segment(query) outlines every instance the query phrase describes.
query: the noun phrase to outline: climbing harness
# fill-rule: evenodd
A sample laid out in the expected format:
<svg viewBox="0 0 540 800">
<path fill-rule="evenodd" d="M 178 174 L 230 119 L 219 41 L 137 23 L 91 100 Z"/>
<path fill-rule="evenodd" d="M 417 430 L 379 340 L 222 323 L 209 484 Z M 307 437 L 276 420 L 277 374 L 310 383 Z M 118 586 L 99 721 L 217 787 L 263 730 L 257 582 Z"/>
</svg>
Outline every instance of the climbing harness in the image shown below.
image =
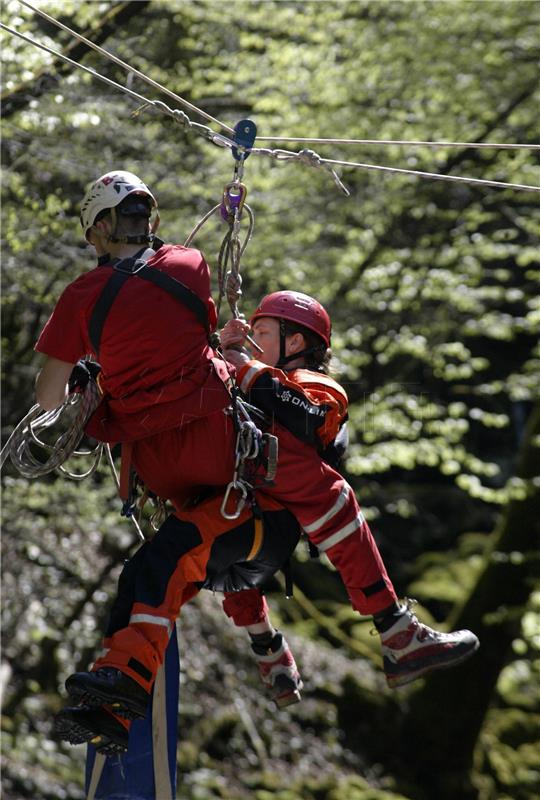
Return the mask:
<svg viewBox="0 0 540 800">
<path fill-rule="evenodd" d="M 271 484 L 277 474 L 278 452 L 278 438 L 271 434 L 262 432 L 251 418 L 248 404 L 240 399 L 233 389 L 233 406 L 231 411 L 237 432 L 235 451 L 235 464 L 233 478 L 229 483 L 226 488 L 220 510 L 223 517 L 230 520 L 237 519 L 240 515 L 253 491 L 263 485 Z M 256 482 L 255 477 L 255 470 L 264 458 L 266 462 L 266 472 L 262 481 Z M 227 510 L 232 492 L 238 492 L 239 496 L 234 510 Z M 248 460 L 254 463 L 248 466 Z"/>
</svg>

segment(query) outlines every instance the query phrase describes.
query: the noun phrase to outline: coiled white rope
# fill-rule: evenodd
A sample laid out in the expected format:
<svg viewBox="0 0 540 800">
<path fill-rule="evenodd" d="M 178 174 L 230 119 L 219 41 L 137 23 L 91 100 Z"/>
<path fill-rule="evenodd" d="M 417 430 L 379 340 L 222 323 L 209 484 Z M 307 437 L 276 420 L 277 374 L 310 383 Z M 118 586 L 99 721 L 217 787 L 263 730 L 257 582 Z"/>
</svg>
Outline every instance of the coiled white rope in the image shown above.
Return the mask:
<svg viewBox="0 0 540 800">
<path fill-rule="evenodd" d="M 101 443 L 92 450 L 76 450 L 83 436 L 85 424 L 100 402 L 100 392 L 94 380 L 89 380 L 83 393 L 70 394 L 64 403 L 56 409 L 46 412 L 38 405 L 34 405 L 13 431 L 0 453 L 0 468 L 8 456 L 16 470 L 23 476 L 29 478 L 36 478 L 57 470 L 75 480 L 82 480 L 92 474 L 99 465 L 105 445 Z M 40 438 L 44 431 L 52 428 L 62 418 L 73 411 L 75 416 L 68 429 L 61 433 L 51 445 Z M 73 456 L 89 456 L 93 458 L 93 464 L 83 473 L 74 473 L 64 468 L 63 464 Z M 45 461 L 38 459 L 32 449 L 38 448 L 49 454 Z"/>
<path fill-rule="evenodd" d="M 120 483 L 109 445 L 101 442 L 93 450 L 76 450 L 83 436 L 86 423 L 100 402 L 101 396 L 96 382 L 91 378 L 82 393 L 70 394 L 64 403 L 54 410 L 46 412 L 37 404 L 33 406 L 12 432 L 0 454 L 0 470 L 8 456 L 16 470 L 24 477 L 32 479 L 57 471 L 73 480 L 81 481 L 94 473 L 97 469 L 104 454 L 118 490 Z M 44 431 L 52 428 L 63 416 L 73 416 L 73 410 L 75 415 L 68 429 L 61 433 L 52 444 L 43 441 L 40 437 Z M 90 467 L 83 473 L 72 472 L 63 466 L 70 458 L 83 456 L 93 459 Z M 136 529 L 140 540 L 147 541 L 138 521 L 133 514 L 130 518 Z M 45 461 L 38 459 L 34 453 L 35 448 L 49 454 Z"/>
</svg>

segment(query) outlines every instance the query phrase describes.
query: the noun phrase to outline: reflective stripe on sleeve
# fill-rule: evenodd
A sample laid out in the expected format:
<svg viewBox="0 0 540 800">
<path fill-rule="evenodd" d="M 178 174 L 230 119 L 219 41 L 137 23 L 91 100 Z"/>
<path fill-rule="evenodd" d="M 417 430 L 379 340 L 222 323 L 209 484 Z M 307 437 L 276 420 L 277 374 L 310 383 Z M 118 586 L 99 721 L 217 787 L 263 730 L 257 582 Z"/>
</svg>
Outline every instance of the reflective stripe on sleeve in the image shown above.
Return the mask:
<svg viewBox="0 0 540 800">
<path fill-rule="evenodd" d="M 361 511 L 358 516 L 350 523 L 340 529 L 321 542 L 316 543 L 320 552 L 325 552 L 332 547 L 337 544 L 362 527 L 365 521 Z"/>
<path fill-rule="evenodd" d="M 258 364 L 249 368 L 246 373 L 241 380 L 240 387 L 243 392 L 247 392 L 252 381 L 256 377 L 257 373 L 266 369 L 266 365 Z"/>
<path fill-rule="evenodd" d="M 321 517 L 311 524 L 303 526 L 304 531 L 309 534 L 314 533 L 341 510 L 345 504 L 349 493 L 350 487 L 346 484 L 345 484 L 335 504 Z"/>
</svg>

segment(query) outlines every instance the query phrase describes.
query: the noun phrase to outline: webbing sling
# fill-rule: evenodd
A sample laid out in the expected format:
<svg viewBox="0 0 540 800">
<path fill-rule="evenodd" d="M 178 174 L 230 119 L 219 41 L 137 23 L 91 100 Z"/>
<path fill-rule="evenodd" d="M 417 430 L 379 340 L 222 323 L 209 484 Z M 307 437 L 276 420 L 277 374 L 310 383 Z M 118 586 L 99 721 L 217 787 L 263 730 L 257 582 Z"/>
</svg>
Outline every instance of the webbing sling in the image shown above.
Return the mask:
<svg viewBox="0 0 540 800">
<path fill-rule="evenodd" d="M 207 332 L 209 333 L 208 309 L 203 301 L 190 289 L 181 282 L 168 274 L 147 265 L 147 260 L 155 254 L 154 250 L 148 248 L 134 257 L 121 260 L 117 259 L 110 264 L 114 270 L 113 274 L 105 285 L 93 308 L 88 330 L 90 339 L 96 356 L 99 356 L 99 351 L 104 324 L 111 309 L 122 287 L 128 278 L 136 276 L 152 283 L 172 295 L 194 313 Z"/>
</svg>

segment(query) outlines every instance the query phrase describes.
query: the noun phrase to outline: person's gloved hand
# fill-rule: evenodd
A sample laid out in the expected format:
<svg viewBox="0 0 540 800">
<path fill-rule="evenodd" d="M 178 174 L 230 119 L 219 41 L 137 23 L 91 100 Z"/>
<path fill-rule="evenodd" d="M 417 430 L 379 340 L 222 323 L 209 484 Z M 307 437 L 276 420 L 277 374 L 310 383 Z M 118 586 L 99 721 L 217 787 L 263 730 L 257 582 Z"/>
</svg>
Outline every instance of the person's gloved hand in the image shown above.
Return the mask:
<svg viewBox="0 0 540 800">
<path fill-rule="evenodd" d="M 83 393 L 91 378 L 97 380 L 101 367 L 97 362 L 81 359 L 77 363 L 73 368 L 68 381 L 68 387 L 69 393 Z"/>
</svg>

